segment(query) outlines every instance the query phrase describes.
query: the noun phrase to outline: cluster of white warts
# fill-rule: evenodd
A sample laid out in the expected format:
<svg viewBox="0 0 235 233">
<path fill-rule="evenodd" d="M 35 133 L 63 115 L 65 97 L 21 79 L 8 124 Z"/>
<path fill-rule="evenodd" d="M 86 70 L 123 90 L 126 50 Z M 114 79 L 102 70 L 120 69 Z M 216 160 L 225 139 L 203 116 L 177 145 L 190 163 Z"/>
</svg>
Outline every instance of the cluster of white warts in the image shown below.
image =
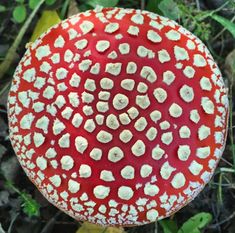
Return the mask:
<svg viewBox="0 0 235 233">
<path fill-rule="evenodd" d="M 96 104 L 96 109 L 99 113 L 94 118 L 90 118 L 83 122 L 84 118 L 78 113 L 73 114 L 75 108 L 80 105 L 80 97 L 83 104 L 83 112 L 88 118 L 95 112 L 90 105 L 95 100 L 93 94 L 97 88 L 95 80 L 88 78 L 84 85 L 85 90 L 79 98 L 77 92 L 70 92 L 68 98 L 70 106 L 65 107 L 61 114 L 64 119 L 70 120 L 75 128 L 83 127 L 88 133 L 93 133 L 97 126 L 105 125 L 109 129 L 115 130 L 122 126 L 126 126 L 135 120 L 134 129 L 139 132 L 145 131 L 148 126 L 148 121 L 138 111 L 148 109 L 150 102 L 147 82 L 151 84 L 157 81 L 158 77 L 154 70 L 149 66 L 143 66 L 139 73 L 144 82 L 137 82 L 133 79 L 123 79 L 120 86 L 126 91 L 131 91 L 137 89 L 138 94 L 135 98 L 136 107 L 129 105 L 129 97 L 121 93 L 116 94 L 110 102 L 111 95 L 110 91 L 116 87 L 113 79 L 104 77 L 99 83 L 101 90 L 98 94 L 99 100 Z M 205 67 L 208 62 L 199 54 L 194 54 L 193 61 L 193 66 L 182 67 L 180 61 L 189 60 L 189 56 L 187 50 L 176 45 L 174 49 L 174 58 L 177 62 L 176 67 L 182 70 L 186 78 L 193 79 L 196 72 L 193 67 Z M 55 98 L 56 89 L 53 79 L 49 78 L 46 86 L 46 79 L 41 77 L 35 78 L 36 73 L 35 68 L 25 70 L 22 78 L 28 82 L 34 82 L 34 87 L 40 90 L 44 88 L 42 95 L 47 101 Z M 59 162 L 63 170 L 68 171 L 74 167 L 74 159 L 69 155 L 64 155 L 58 162 L 54 158 L 58 155 L 52 146 L 44 156 L 38 156 L 36 164 L 42 172 L 47 168 L 49 162 L 46 158 L 51 159 L 51 165 L 56 169 Z M 42 101 L 37 101 L 39 93 L 31 91 L 19 92 L 18 97 L 21 104 L 27 108 L 32 100 L 34 112 L 39 113 L 46 109 L 52 116 L 56 116 L 57 110 L 53 104 L 46 106 Z M 20 124 L 21 129 L 30 129 L 35 120 L 35 126 L 47 135 L 50 119 L 46 116 L 36 119 L 32 112 L 21 117 Z M 166 145 L 170 145 L 174 139 L 172 131 L 167 131 L 171 126 L 170 122 L 161 119 L 162 115 L 160 111 L 155 110 L 150 113 L 150 117 L 153 123 L 159 123 L 160 129 L 167 132 L 161 134 L 161 142 Z M 127 74 L 137 74 L 138 65 L 134 61 L 130 61 L 125 68 L 120 62 L 111 62 L 106 64 L 105 71 L 108 75 L 118 76 L 124 68 Z M 125 179 L 134 179 L 136 171 L 140 174 L 143 179 L 152 175 L 153 167 L 148 164 L 144 164 L 138 172 L 130 165 L 123 167 L 119 174 Z M 165 49 L 159 50 L 157 54 L 143 46 L 139 46 L 136 52 L 139 57 L 152 59 L 157 55 L 160 63 L 168 62 L 172 59 L 170 54 Z M 62 134 L 66 127 L 63 122 L 56 118 L 53 123 L 52 131 L 54 135 L 62 135 L 58 141 L 60 148 L 70 148 L 70 133 Z M 93 64 L 89 58 L 91 51 L 87 49 L 83 60 L 79 63 L 78 68 L 82 73 L 88 71 L 92 74 L 98 75 L 100 71 L 100 63 Z M 36 58 L 40 61 L 49 56 L 53 64 L 58 64 L 62 58 L 58 52 L 51 55 L 50 45 L 36 47 Z M 114 61 L 118 56 L 133 53 L 130 43 L 120 43 L 117 51 L 111 51 L 107 56 Z M 193 87 L 184 84 L 179 91 L 180 98 L 188 104 L 194 100 L 194 94 Z M 64 68 L 58 68 L 55 73 L 55 78 L 62 82 L 56 86 L 59 91 L 66 91 L 67 87 L 63 81 L 67 78 L 69 71 Z M 124 151 L 119 147 L 111 147 L 107 155 L 109 161 L 116 163 L 125 157 Z M 69 68 L 73 68 L 75 62 L 80 61 L 80 55 L 67 49 L 64 54 L 63 61 L 69 64 Z M 146 146 L 143 140 L 137 140 L 131 147 L 132 155 L 139 157 L 145 154 Z M 171 180 L 172 188 L 181 189 L 186 183 L 186 178 L 182 172 L 177 172 Z M 74 143 L 77 151 L 82 154 L 88 149 L 89 144 L 87 139 L 82 136 L 77 136 Z M 99 185 L 92 190 L 97 199 L 103 199 L 109 196 L 110 192 L 109 186 Z M 179 145 L 177 152 L 178 158 L 182 161 L 187 161 L 191 154 L 190 145 Z M 206 97 L 201 97 L 201 104 L 202 108 L 206 114 L 214 114 L 215 108 L 213 101 Z M 113 135 L 104 129 L 95 134 L 97 141 L 104 144 L 110 143 L 113 139 Z M 167 161 L 161 167 L 160 174 L 163 179 L 168 180 L 176 168 Z M 131 187 L 121 186 L 118 190 L 118 197 L 123 200 L 128 200 L 133 197 L 134 191 Z M 176 103 L 172 103 L 168 110 L 169 115 L 174 119 L 179 118 L 184 114 L 181 106 Z M 152 94 L 157 102 L 162 105 L 167 99 L 167 91 L 162 88 L 156 88 Z M 74 173 L 68 183 L 68 191 L 76 194 L 80 189 L 80 184 L 74 179 L 78 176 Z M 88 178 L 93 174 L 90 166 L 82 163 L 77 174 L 82 178 Z M 200 125 L 197 138 L 201 141 L 209 137 L 211 133 L 210 128 L 205 125 Z M 158 194 L 159 186 L 148 183 L 144 187 L 144 194 L 151 197 Z M 159 160 L 167 154 L 158 144 L 151 151 L 152 159 Z M 193 175 L 198 176 L 204 167 L 194 159 L 189 166 L 189 170 Z M 110 47 L 110 42 L 106 40 L 98 40 L 95 47 L 98 53 L 106 52 Z M 209 146 L 197 148 L 196 156 L 200 159 L 206 159 L 211 153 Z M 209 78 L 203 76 L 200 80 L 200 86 L 203 91 L 208 92 L 212 90 L 212 84 Z M 176 77 L 172 71 L 168 70 L 163 73 L 163 82 L 169 86 L 173 83 Z M 132 138 L 134 133 L 125 128 L 119 135 L 119 139 L 124 143 L 128 143 Z M 162 42 L 162 37 L 154 30 L 148 30 L 147 39 L 154 43 Z M 100 174 L 100 179 L 109 182 L 116 181 L 112 171 L 102 170 Z M 34 132 L 33 141 L 36 147 L 43 146 L 45 139 L 43 133 Z M 80 25 L 81 30 L 85 34 L 91 31 L 95 26 L 91 21 L 85 20 Z M 70 79 L 69 84 L 72 88 L 79 88 L 81 77 L 75 72 Z M 93 148 L 90 152 L 90 158 L 97 161 L 102 158 L 102 148 Z M 165 35 L 169 40 L 177 41 L 182 37 L 178 31 L 171 29 Z M 157 128 L 151 126 L 145 134 L 149 141 L 155 140 L 158 134 Z M 185 125 L 178 130 L 180 138 L 190 138 L 191 130 Z M 189 116 L 191 121 L 197 125 L 200 121 L 200 116 L 197 109 L 192 109 Z M 105 28 L 105 33 L 112 34 L 119 29 L 119 23 L 109 23 Z M 58 95 L 53 103 L 60 109 L 67 105 L 63 95 Z M 87 39 L 79 39 L 74 46 L 79 50 L 84 50 L 89 44 Z M 50 63 L 43 61 L 40 67 L 40 71 L 49 74 L 52 67 Z M 56 188 L 62 184 L 60 175 L 54 175 L 49 179 Z M 64 48 L 65 40 L 61 35 L 54 42 L 54 48 Z M 132 16 L 131 21 L 135 24 L 143 24 L 144 16 L 137 14 Z M 127 33 L 133 36 L 138 36 L 140 27 L 132 25 L 128 29 Z M 150 210 L 147 214 L 147 219 L 153 221 L 158 215 L 157 210 Z M 223 134 L 216 131 L 215 136 L 216 143 L 223 144 Z M 185 46 L 190 50 L 196 49 L 196 44 L 190 38 Z M 223 127 L 223 121 L 222 116 L 216 116 L 215 127 Z M 151 19 L 150 26 L 159 30 L 164 26 Z M 118 115 L 108 114 L 110 107 L 122 113 Z M 26 145 L 30 144 L 30 137 L 28 134 L 23 140 Z M 78 32 L 69 30 L 69 34 L 72 39 Z M 220 93 L 215 93 L 216 103 L 220 102 Z M 212 169 L 215 165 L 216 161 L 212 159 L 209 164 Z M 24 66 L 30 65 L 30 59 L 24 60 Z M 222 104 L 226 104 L 226 98 L 221 97 Z M 122 35 L 117 33 L 116 40 L 121 39 Z M 14 99 L 10 100 L 10 104 L 14 104 Z M 203 172 L 202 179 L 206 177 Z M 126 112 L 120 111 L 127 108 Z M 106 120 L 104 114 L 107 115 Z"/>
</svg>

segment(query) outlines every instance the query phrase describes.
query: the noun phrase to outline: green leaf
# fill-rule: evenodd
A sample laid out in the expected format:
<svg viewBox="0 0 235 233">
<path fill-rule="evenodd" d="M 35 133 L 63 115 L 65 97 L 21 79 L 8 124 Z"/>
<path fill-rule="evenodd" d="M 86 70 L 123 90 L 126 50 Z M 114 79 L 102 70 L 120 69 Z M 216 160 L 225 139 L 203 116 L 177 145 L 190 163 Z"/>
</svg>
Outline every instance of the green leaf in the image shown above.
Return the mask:
<svg viewBox="0 0 235 233">
<path fill-rule="evenodd" d="M 40 1 L 41 0 L 29 0 L 29 7 L 32 9 L 34 9 Z"/>
<path fill-rule="evenodd" d="M 26 7 L 23 5 L 18 5 L 20 6 L 16 6 L 13 11 L 13 16 L 14 20 L 18 23 L 21 23 L 25 20 L 26 16 Z"/>
<path fill-rule="evenodd" d="M 211 17 L 212 18 L 219 23 L 229 31 L 233 36 L 235 39 L 235 24 L 230 21 L 227 19 L 221 16 L 214 14 L 212 14 Z"/>
<path fill-rule="evenodd" d="M 20 196 L 22 200 L 23 203 L 22 204 L 23 209 L 24 213 L 28 215 L 30 217 L 35 216 L 39 216 L 40 212 L 39 210 L 40 208 L 39 204 L 28 194 L 24 192 L 21 192 Z"/>
<path fill-rule="evenodd" d="M 23 4 L 24 2 L 24 0 L 14 0 L 17 2 Z"/>
<path fill-rule="evenodd" d="M 149 0 L 146 6 L 146 10 L 159 14 L 163 14 L 159 8 L 158 6 L 159 4 L 162 0 Z"/>
<path fill-rule="evenodd" d="M 197 214 L 186 221 L 179 230 L 178 233 L 200 233 L 200 229 L 204 228 L 205 226 L 209 224 L 212 219 L 212 215 L 210 213 L 206 213 L 202 212 L 202 213 Z"/>
<path fill-rule="evenodd" d="M 87 4 L 95 8 L 98 4 L 99 5 L 105 7 L 113 7 L 117 5 L 119 1 L 120 0 L 90 0 L 86 1 L 86 3 Z"/>
<path fill-rule="evenodd" d="M 52 5 L 57 1 L 55 0 L 47 0 L 44 2 L 48 5 Z"/>
<path fill-rule="evenodd" d="M 179 7 L 178 6 L 176 2 L 172 0 L 164 0 L 160 2 L 158 6 L 160 10 L 161 10 L 164 15 L 165 16 L 173 20 L 175 20 L 179 17 L 180 13 Z"/>
<path fill-rule="evenodd" d="M 6 7 L 4 5 L 0 5 L 0 13 L 6 11 Z"/>
<path fill-rule="evenodd" d="M 177 233 L 178 229 L 177 225 L 175 221 L 168 219 L 163 220 L 159 221 L 159 223 L 163 229 L 164 233 Z"/>
<path fill-rule="evenodd" d="M 43 11 L 42 14 L 35 27 L 33 33 L 31 37 L 30 42 L 34 42 L 40 35 L 54 25 L 60 22 L 61 21 L 56 11 Z"/>
</svg>

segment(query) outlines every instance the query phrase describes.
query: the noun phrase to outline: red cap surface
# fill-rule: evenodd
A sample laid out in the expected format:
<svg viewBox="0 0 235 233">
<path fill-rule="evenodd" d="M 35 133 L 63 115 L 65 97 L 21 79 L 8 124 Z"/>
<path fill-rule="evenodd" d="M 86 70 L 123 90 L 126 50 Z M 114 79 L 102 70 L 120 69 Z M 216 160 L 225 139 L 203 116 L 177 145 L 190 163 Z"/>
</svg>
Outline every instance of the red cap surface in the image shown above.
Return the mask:
<svg viewBox="0 0 235 233">
<path fill-rule="evenodd" d="M 212 57 L 203 43 L 188 31 L 173 21 L 146 11 L 114 8 L 104 9 L 100 8 L 75 15 L 49 30 L 30 46 L 16 70 L 10 93 L 8 106 L 9 110 L 10 139 L 21 165 L 29 177 L 47 199 L 56 206 L 74 218 L 104 225 L 140 225 L 167 217 L 184 206 L 196 196 L 210 179 L 220 158 L 224 148 L 227 129 L 228 107 L 227 93 L 219 70 Z"/>
</svg>

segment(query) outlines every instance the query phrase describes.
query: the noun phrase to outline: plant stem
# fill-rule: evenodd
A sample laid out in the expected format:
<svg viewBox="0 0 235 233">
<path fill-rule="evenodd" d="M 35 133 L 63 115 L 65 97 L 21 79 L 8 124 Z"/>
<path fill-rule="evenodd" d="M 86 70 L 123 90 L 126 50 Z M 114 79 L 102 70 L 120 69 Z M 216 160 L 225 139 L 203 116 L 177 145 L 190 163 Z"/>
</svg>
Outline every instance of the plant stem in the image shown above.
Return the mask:
<svg viewBox="0 0 235 233">
<path fill-rule="evenodd" d="M 38 4 L 29 16 L 20 30 L 12 45 L 9 49 L 4 60 L 0 65 L 0 79 L 3 77 L 9 68 L 14 59 L 16 51 L 18 47 L 21 42 L 23 37 L 29 26 L 32 20 L 36 14 L 40 7 L 45 1 L 46 0 L 40 0 L 40 2 Z"/>
</svg>

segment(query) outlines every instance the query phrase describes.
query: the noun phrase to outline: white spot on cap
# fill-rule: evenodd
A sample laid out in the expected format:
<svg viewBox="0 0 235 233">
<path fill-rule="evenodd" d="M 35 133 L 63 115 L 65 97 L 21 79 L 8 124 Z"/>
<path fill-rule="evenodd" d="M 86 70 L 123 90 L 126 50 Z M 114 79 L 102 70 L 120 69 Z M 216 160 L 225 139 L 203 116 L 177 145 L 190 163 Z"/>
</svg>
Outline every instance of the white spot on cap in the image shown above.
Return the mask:
<svg viewBox="0 0 235 233">
<path fill-rule="evenodd" d="M 203 166 L 197 162 L 198 161 L 193 160 L 190 165 L 189 168 L 190 171 L 193 175 L 198 176 L 203 168 Z"/>
<path fill-rule="evenodd" d="M 47 99 L 52 99 L 54 96 L 55 95 L 55 91 L 54 87 L 50 86 L 48 86 L 44 89 L 43 93 L 43 97 L 45 97 Z"/>
<path fill-rule="evenodd" d="M 200 141 L 201 139 L 201 141 L 207 138 L 211 133 L 210 128 L 204 125 L 202 125 L 198 130 L 198 136 Z"/>
<path fill-rule="evenodd" d="M 212 89 L 212 85 L 209 79 L 210 78 L 204 77 L 203 76 L 200 80 L 200 85 L 202 89 L 202 90 L 211 91 Z"/>
<path fill-rule="evenodd" d="M 100 114 L 97 114 L 95 117 L 96 122 L 98 125 L 102 125 L 104 122 L 104 116 Z"/>
<path fill-rule="evenodd" d="M 84 127 L 84 128 L 87 132 L 91 132 L 90 133 L 94 131 L 96 127 L 95 124 L 95 123 L 93 119 L 89 119 L 85 122 Z"/>
<path fill-rule="evenodd" d="M 87 178 L 91 176 L 92 171 L 90 166 L 85 164 L 82 164 L 79 169 L 79 176 L 83 178 Z"/>
<path fill-rule="evenodd" d="M 119 138 L 122 142 L 126 143 L 130 141 L 132 139 L 133 135 L 130 130 L 124 130 L 120 133 Z"/>
<path fill-rule="evenodd" d="M 62 112 L 61 114 L 63 118 L 68 120 L 68 118 L 69 120 L 73 112 L 73 109 L 69 107 L 66 107 Z"/>
<path fill-rule="evenodd" d="M 180 139 L 181 138 L 190 138 L 191 132 L 189 128 L 190 127 L 183 125 L 185 126 L 182 126 L 179 130 Z"/>
<path fill-rule="evenodd" d="M 76 92 L 70 92 L 68 96 L 69 98 L 69 103 L 74 107 L 78 107 L 79 103 L 80 103 L 78 95 Z"/>
<path fill-rule="evenodd" d="M 187 44 L 186 45 L 188 49 L 193 50 L 196 48 L 195 43 L 191 40 L 187 40 Z"/>
<path fill-rule="evenodd" d="M 98 101 L 96 105 L 96 107 L 98 111 L 99 112 L 103 113 L 108 111 L 109 109 L 109 107 L 108 102 L 100 101 Z"/>
<path fill-rule="evenodd" d="M 98 94 L 99 99 L 102 100 L 109 100 L 110 96 L 110 92 L 104 91 L 100 91 Z"/>
<path fill-rule="evenodd" d="M 65 43 L 65 40 L 64 39 L 60 34 L 55 41 L 54 43 L 54 47 L 57 48 L 63 48 Z"/>
<path fill-rule="evenodd" d="M 198 54 L 194 54 L 194 58 L 193 56 L 194 61 L 193 65 L 195 65 L 197 67 L 204 67 L 208 64 L 207 63 L 205 59 L 202 55 Z"/>
<path fill-rule="evenodd" d="M 118 197 L 123 200 L 130 200 L 133 196 L 134 195 L 134 191 L 132 190 L 133 189 L 127 186 L 121 186 L 120 188 L 119 186 L 118 193 Z"/>
<path fill-rule="evenodd" d="M 82 40 L 78 40 L 75 44 L 76 48 L 80 50 L 81 50 L 87 47 L 88 41 L 85 39 L 80 39 Z"/>
<path fill-rule="evenodd" d="M 133 167 L 129 165 L 125 166 L 121 171 L 121 176 L 125 179 L 134 179 L 135 175 L 135 171 L 134 167 Z"/>
<path fill-rule="evenodd" d="M 165 151 L 161 148 L 160 147 L 158 144 L 154 149 L 153 147 L 152 154 L 152 158 L 155 160 L 160 160 L 165 153 Z"/>
<path fill-rule="evenodd" d="M 191 110 L 190 113 L 190 120 L 194 122 L 194 123 L 198 123 L 200 119 L 200 114 L 199 116 L 198 110 Z"/>
<path fill-rule="evenodd" d="M 55 176 L 51 176 L 49 179 L 55 187 L 60 187 L 61 183 L 61 179 L 59 175 L 53 175 Z"/>
<path fill-rule="evenodd" d="M 150 117 L 153 122 L 155 123 L 159 120 L 161 119 L 162 115 L 160 111 L 156 110 L 154 110 L 154 111 L 150 113 Z"/>
<path fill-rule="evenodd" d="M 63 122 L 62 123 L 59 119 L 55 119 L 53 123 L 53 128 L 52 126 L 53 132 L 54 135 L 59 135 L 66 127 Z"/>
<path fill-rule="evenodd" d="M 108 23 L 110 24 L 106 25 L 105 30 L 105 32 L 110 33 L 112 33 L 118 30 L 119 28 L 119 24 L 117 23 Z"/>
<path fill-rule="evenodd" d="M 71 50 L 67 49 L 64 54 L 64 61 L 68 63 L 71 63 L 74 56 L 74 54 Z"/>
<path fill-rule="evenodd" d="M 163 133 L 161 137 L 162 144 L 163 143 L 167 145 L 171 144 L 171 143 L 173 140 L 173 136 L 172 132 L 165 132 L 167 133 Z"/>
<path fill-rule="evenodd" d="M 132 74 L 136 73 L 137 69 L 137 66 L 135 62 L 128 62 L 126 69 L 127 74 Z"/>
<path fill-rule="evenodd" d="M 188 103 L 193 101 L 194 97 L 194 93 L 193 88 L 187 85 L 183 85 L 180 90 L 180 95 L 183 100 Z"/>
<path fill-rule="evenodd" d="M 95 74 L 99 74 L 100 70 L 100 63 L 96 63 L 91 67 L 90 72 L 90 73 Z"/>
<path fill-rule="evenodd" d="M 166 34 L 165 32 L 166 36 L 169 40 L 176 41 L 180 40 L 181 37 L 180 33 L 174 30 L 169 30 Z"/>
<path fill-rule="evenodd" d="M 67 171 L 73 168 L 74 164 L 74 161 L 72 157 L 68 155 L 66 155 L 62 157 L 60 161 L 61 163 L 62 169 Z"/>
<path fill-rule="evenodd" d="M 149 196 L 153 196 L 152 197 L 157 195 L 159 193 L 159 189 L 157 185 L 151 185 L 150 183 L 146 183 L 148 184 L 145 184 L 144 190 L 144 194 Z"/>
<path fill-rule="evenodd" d="M 75 73 L 74 73 L 71 78 L 69 82 L 69 84 L 73 87 L 79 87 L 80 82 L 81 78 L 80 76 Z"/>
<path fill-rule="evenodd" d="M 77 113 L 75 113 L 72 120 L 72 123 L 74 127 L 79 128 L 79 127 L 81 124 L 83 120 L 83 116 L 82 118 L 81 114 Z"/>
<path fill-rule="evenodd" d="M 119 119 L 121 123 L 121 124 L 126 125 L 128 125 L 131 121 L 127 113 L 123 113 L 119 115 Z"/>
<path fill-rule="evenodd" d="M 208 114 L 214 114 L 214 107 L 215 109 L 214 104 L 208 97 L 202 97 L 201 100 L 201 105 L 204 111 Z"/>
<path fill-rule="evenodd" d="M 90 157 L 95 160 L 97 161 L 101 159 L 102 155 L 102 150 L 98 148 L 93 148 L 91 152 L 90 153 Z"/>
<path fill-rule="evenodd" d="M 92 92 L 96 90 L 95 80 L 90 79 L 88 78 L 85 82 L 84 86 L 86 90 L 91 91 Z"/>
<path fill-rule="evenodd" d="M 150 105 L 150 101 L 148 96 L 147 94 L 145 95 L 137 95 L 136 98 L 136 104 L 142 109 L 147 109 Z"/>
<path fill-rule="evenodd" d="M 154 70 L 149 66 L 143 66 L 141 70 L 140 75 L 141 77 L 146 79 L 151 83 L 155 82 L 157 80 L 157 76 Z"/>
<path fill-rule="evenodd" d="M 36 51 L 35 55 L 38 60 L 41 61 L 43 57 L 46 57 L 51 54 L 50 47 L 49 45 L 43 45 L 45 46 L 41 46 L 36 49 Z"/>
<path fill-rule="evenodd" d="M 131 119 L 135 119 L 139 114 L 139 112 L 135 107 L 131 107 L 131 108 L 127 110 L 128 114 L 129 115 Z"/>
<path fill-rule="evenodd" d="M 168 52 L 166 51 L 168 50 L 163 49 L 161 50 L 159 50 L 158 53 L 158 58 L 160 62 L 160 63 L 164 63 L 170 61 L 171 59 L 171 58 Z"/>
<path fill-rule="evenodd" d="M 178 104 L 174 103 L 170 106 L 169 111 L 170 116 L 175 117 L 173 118 L 177 118 L 181 116 L 183 111 L 182 109 Z"/>
<path fill-rule="evenodd" d="M 175 80 L 175 74 L 171 71 L 167 70 L 169 71 L 165 71 L 163 74 L 163 82 L 167 84 L 167 85 L 171 85 L 174 80 Z"/>
<path fill-rule="evenodd" d="M 83 154 L 85 150 L 86 150 L 88 146 L 88 142 L 87 139 L 81 136 L 77 136 L 75 139 L 75 145 L 76 149 L 78 152 Z"/>
<path fill-rule="evenodd" d="M 31 125 L 35 117 L 32 113 L 27 113 L 29 114 L 26 114 L 21 118 L 20 123 L 20 128 L 25 129 L 30 129 L 31 127 Z"/>
<path fill-rule="evenodd" d="M 107 78 L 102 78 L 100 82 L 100 86 L 104 89 L 105 89 L 109 90 L 113 88 L 114 84 L 114 83 L 111 79 Z"/>
<path fill-rule="evenodd" d="M 124 156 L 124 154 L 122 150 L 118 147 L 114 147 L 110 149 L 108 153 L 108 160 L 115 163 L 121 160 Z"/>
<path fill-rule="evenodd" d="M 146 164 L 142 165 L 142 166 L 140 170 L 140 174 L 142 178 L 146 178 L 147 177 L 151 174 L 153 169 L 152 166 L 148 165 L 149 164 Z"/>
<path fill-rule="evenodd" d="M 163 103 L 166 99 L 167 97 L 167 92 L 162 88 L 156 88 L 153 93 L 153 94 L 155 98 L 159 103 Z"/>
<path fill-rule="evenodd" d="M 113 99 L 113 105 L 115 109 L 119 110 L 123 109 L 129 104 L 129 100 L 128 97 L 123 94 L 119 94 L 121 93 L 118 94 L 117 93 Z"/>
<path fill-rule="evenodd" d="M 127 32 L 131 35 L 136 36 L 138 36 L 139 32 L 139 27 L 130 25 Z"/>
<path fill-rule="evenodd" d="M 156 32 L 152 30 L 149 30 L 147 33 L 147 37 L 150 41 L 154 43 L 158 43 L 162 41 L 162 39 L 160 35 Z"/>
<path fill-rule="evenodd" d="M 189 60 L 189 56 L 187 51 L 183 48 L 176 45 L 175 47 L 174 45 L 174 54 L 177 61 L 184 60 Z"/>
<path fill-rule="evenodd" d="M 89 59 L 87 59 L 83 60 L 83 61 L 79 63 L 78 68 L 79 70 L 83 72 L 87 71 L 90 67 L 92 63 L 93 62 Z"/>
<path fill-rule="evenodd" d="M 208 145 L 207 147 L 203 147 L 197 148 L 196 152 L 196 156 L 201 159 L 203 159 L 207 158 L 210 154 L 211 150 L 210 152 L 210 148 Z"/>
<path fill-rule="evenodd" d="M 116 130 L 120 125 L 117 118 L 114 114 L 109 114 L 111 115 L 108 115 L 106 119 L 106 123 L 107 127 L 111 129 Z"/>
<path fill-rule="evenodd" d="M 131 150 L 134 155 L 138 157 L 143 155 L 145 153 L 146 147 L 143 141 L 141 140 L 137 140 L 131 148 Z"/>
<path fill-rule="evenodd" d="M 55 158 L 57 154 L 54 148 L 50 148 L 46 151 L 45 156 L 50 159 L 51 158 Z"/>
<path fill-rule="evenodd" d="M 56 78 L 59 80 L 65 79 L 67 77 L 68 71 L 64 68 L 58 68 L 56 71 Z"/>
<path fill-rule="evenodd" d="M 40 133 L 35 132 L 33 138 L 34 143 L 37 148 L 41 146 L 44 142 L 45 141 L 45 137 Z"/>
<path fill-rule="evenodd" d="M 112 172 L 107 170 L 102 170 L 100 174 L 100 179 L 106 181 L 107 182 L 111 182 L 115 180 L 115 179 Z"/>
<path fill-rule="evenodd" d="M 176 170 L 176 168 L 172 167 L 169 163 L 168 161 L 166 162 L 161 166 L 160 173 L 162 178 L 166 180 L 168 180 L 170 177 L 172 173 L 172 172 Z"/>
<path fill-rule="evenodd" d="M 131 21 L 137 24 L 138 24 L 142 25 L 144 22 L 144 18 L 142 14 L 135 14 L 131 17 Z"/>
<path fill-rule="evenodd" d="M 126 90 L 131 91 L 133 90 L 135 83 L 136 82 L 132 79 L 125 79 L 121 81 L 121 87 Z"/>
<path fill-rule="evenodd" d="M 152 210 L 148 210 L 146 214 L 146 218 L 150 221 L 153 222 L 157 220 L 158 216 L 158 211 L 154 209 L 150 209 Z"/>
<path fill-rule="evenodd" d="M 77 181 L 70 179 L 68 182 L 68 190 L 72 193 L 77 193 L 80 189 L 80 185 Z"/>
<path fill-rule="evenodd" d="M 137 91 L 140 93 L 146 93 L 148 89 L 148 86 L 143 82 L 139 82 L 139 83 L 137 87 Z"/>
<path fill-rule="evenodd" d="M 119 75 L 121 71 L 122 63 L 107 63 L 106 65 L 105 72 L 106 72 L 115 76 L 118 76 Z"/>
<path fill-rule="evenodd" d="M 145 118 L 144 117 L 140 117 L 135 123 L 134 126 L 137 131 L 143 131 L 146 127 L 148 123 L 147 122 Z"/>
<path fill-rule="evenodd" d="M 88 103 L 88 104 L 92 102 L 93 102 L 94 98 L 95 97 L 91 94 L 86 92 L 83 92 L 82 95 L 82 102 L 84 103 Z"/>
<path fill-rule="evenodd" d="M 93 191 L 94 194 L 96 198 L 100 199 L 104 199 L 108 196 L 110 192 L 110 188 L 106 186 L 100 185 L 99 185 L 95 187 Z"/>
<path fill-rule="evenodd" d="M 179 145 L 178 152 L 177 150 L 178 158 L 182 161 L 187 161 L 191 153 L 190 147 L 187 145 Z"/>
<path fill-rule="evenodd" d="M 173 178 L 171 182 L 172 186 L 176 189 L 180 189 L 181 188 L 185 185 L 186 179 L 183 173 L 180 172 L 176 174 Z"/>
<path fill-rule="evenodd" d="M 127 43 L 123 43 L 121 44 L 120 44 L 118 48 L 120 52 L 122 55 L 129 54 L 130 52 L 130 45 Z"/>
<path fill-rule="evenodd" d="M 110 42 L 106 40 L 99 40 L 96 45 L 96 48 L 98 52 L 103 52 L 107 50 L 110 46 Z"/>
<path fill-rule="evenodd" d="M 195 74 L 195 70 L 190 66 L 186 66 L 183 71 L 183 73 L 186 77 L 191 79 L 192 78 L 193 78 Z"/>
<path fill-rule="evenodd" d="M 36 163 L 37 167 L 38 166 L 40 170 L 45 170 L 47 167 L 47 160 L 41 156 L 39 156 L 38 158 L 37 156 Z"/>
<path fill-rule="evenodd" d="M 150 127 L 146 133 L 146 137 L 147 137 L 149 141 L 153 141 L 156 137 L 157 135 L 157 129 L 153 127 L 151 127 L 151 129 Z"/>
<path fill-rule="evenodd" d="M 83 34 L 87 34 L 88 33 L 94 28 L 94 24 L 92 22 L 85 20 L 79 25 L 79 26 L 83 33 Z"/>
<path fill-rule="evenodd" d="M 70 135 L 71 134 L 67 133 L 63 135 L 62 136 L 58 141 L 59 146 L 62 148 L 69 148 L 70 144 Z"/>
</svg>

